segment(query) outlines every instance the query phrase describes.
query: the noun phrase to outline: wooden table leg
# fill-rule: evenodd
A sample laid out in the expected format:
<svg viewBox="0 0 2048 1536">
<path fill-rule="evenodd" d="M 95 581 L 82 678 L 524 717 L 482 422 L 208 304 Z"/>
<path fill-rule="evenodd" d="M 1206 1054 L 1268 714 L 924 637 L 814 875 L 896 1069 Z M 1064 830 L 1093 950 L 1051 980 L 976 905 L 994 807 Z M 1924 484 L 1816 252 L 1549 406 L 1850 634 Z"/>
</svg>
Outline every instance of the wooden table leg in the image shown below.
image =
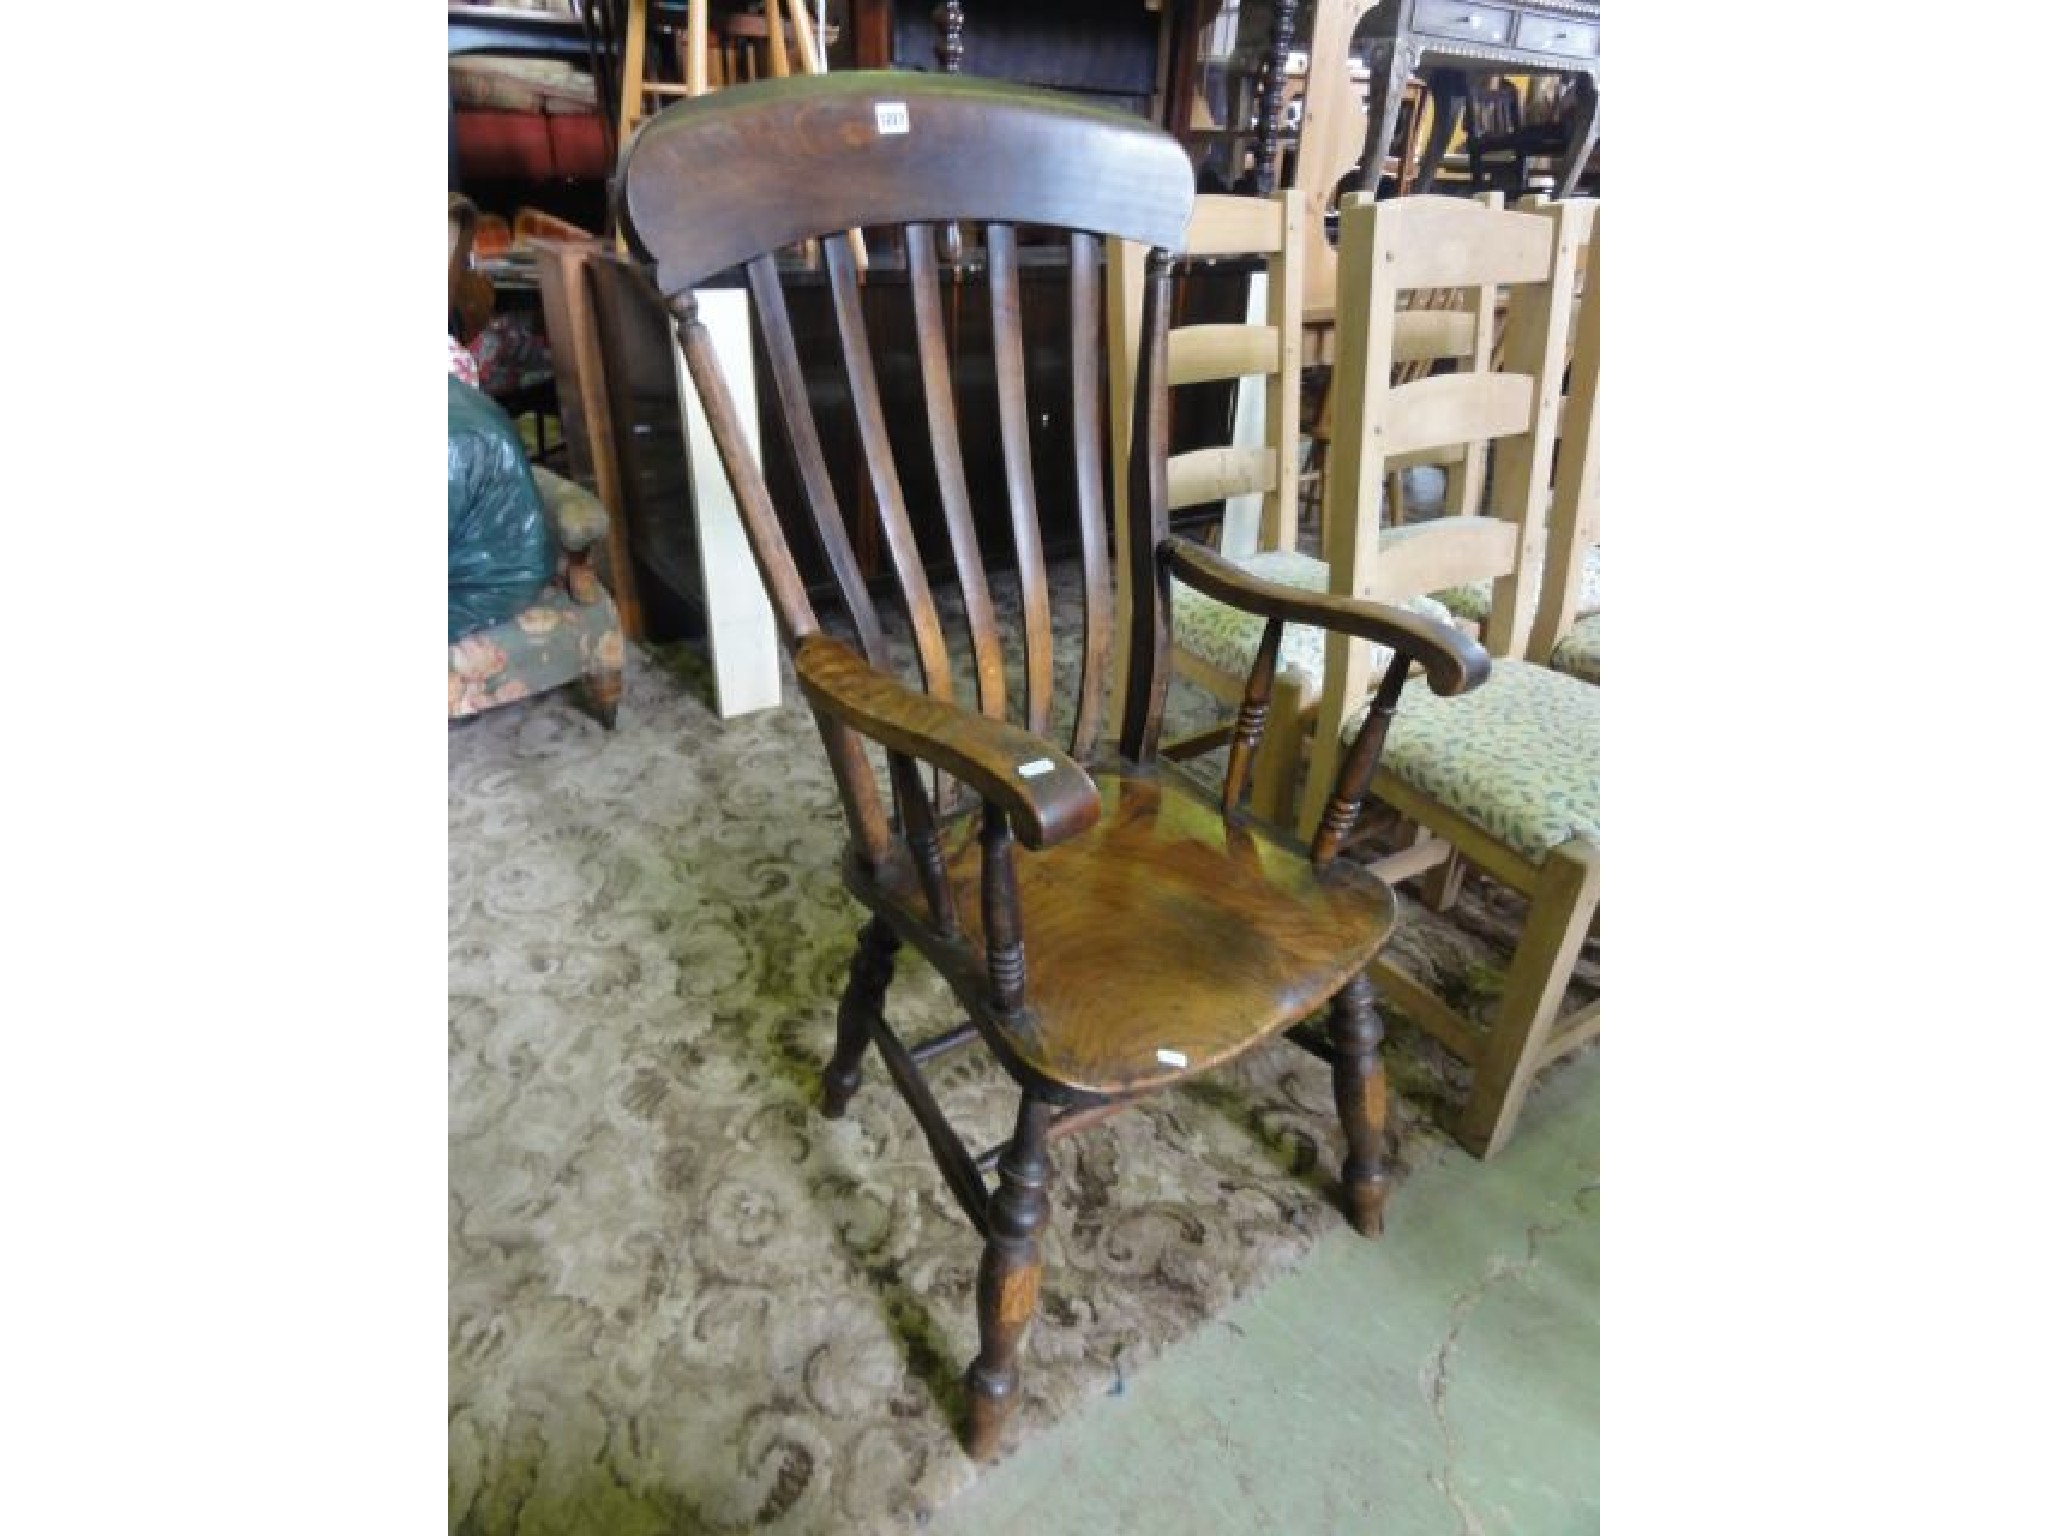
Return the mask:
<svg viewBox="0 0 2048 1536">
<path fill-rule="evenodd" d="M 1598 138 L 1599 126 L 1599 92 L 1597 76 L 1586 74 L 1579 77 L 1580 91 L 1572 137 L 1564 159 L 1564 166 L 1556 190 L 1556 196 L 1561 199 L 1572 195 Z"/>
<path fill-rule="evenodd" d="M 1380 174 L 1391 146 L 1400 106 L 1407 83 L 1415 75 L 1419 54 L 1413 42 L 1403 39 L 1390 39 L 1374 42 L 1367 57 L 1369 104 L 1368 126 L 1361 162 L 1367 191 L 1376 198 Z"/>
<path fill-rule="evenodd" d="M 1469 96 L 1469 84 L 1463 71 L 1447 68 L 1429 71 L 1428 86 L 1431 103 L 1431 126 L 1412 188 L 1416 194 L 1428 194 L 1434 190 L 1434 180 Z"/>
</svg>

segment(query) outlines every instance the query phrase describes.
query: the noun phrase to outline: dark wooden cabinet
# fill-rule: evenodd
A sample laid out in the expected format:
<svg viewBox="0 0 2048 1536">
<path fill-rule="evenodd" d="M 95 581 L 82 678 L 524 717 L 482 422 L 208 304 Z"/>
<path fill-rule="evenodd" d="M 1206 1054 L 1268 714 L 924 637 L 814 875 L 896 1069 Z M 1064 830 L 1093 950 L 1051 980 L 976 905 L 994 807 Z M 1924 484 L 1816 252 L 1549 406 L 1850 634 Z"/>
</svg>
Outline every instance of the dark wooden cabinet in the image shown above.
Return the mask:
<svg viewBox="0 0 2048 1536">
<path fill-rule="evenodd" d="M 850 0 L 855 67 L 953 71 L 1066 91 L 1127 110 L 1179 133 L 1189 125 L 1200 33 L 1218 14 L 1221 0 L 960 0 L 950 7 L 921 0 Z M 947 62 L 948 20 L 957 23 L 957 66 Z"/>
</svg>

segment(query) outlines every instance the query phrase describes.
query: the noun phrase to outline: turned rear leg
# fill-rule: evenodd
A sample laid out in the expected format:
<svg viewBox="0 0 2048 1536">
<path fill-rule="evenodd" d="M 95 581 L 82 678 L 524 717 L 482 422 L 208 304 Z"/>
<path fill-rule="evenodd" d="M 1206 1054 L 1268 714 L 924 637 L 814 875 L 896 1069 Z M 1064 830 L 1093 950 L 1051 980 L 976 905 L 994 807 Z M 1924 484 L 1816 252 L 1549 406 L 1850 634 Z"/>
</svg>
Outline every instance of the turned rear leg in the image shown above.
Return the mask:
<svg viewBox="0 0 2048 1536">
<path fill-rule="evenodd" d="M 894 957 L 901 941 L 880 918 L 871 918 L 861 931 L 849 981 L 838 1008 L 836 1050 L 824 1073 L 822 1110 L 827 1118 L 841 1118 L 862 1080 L 861 1060 L 871 1039 L 872 1022 L 880 1018 L 884 997 L 893 976 Z"/>
<path fill-rule="evenodd" d="M 1385 1029 L 1373 1004 L 1372 988 L 1363 972 L 1339 990 L 1332 1006 L 1329 1024 L 1336 1101 L 1348 1148 L 1342 1171 L 1343 1204 L 1348 1220 L 1363 1236 L 1380 1235 L 1391 1181 L 1384 1163 L 1387 1119 L 1387 1087 L 1380 1047 Z"/>
<path fill-rule="evenodd" d="M 975 1461 L 993 1458 L 1017 1393 L 1016 1359 L 1027 1325 L 1034 1314 L 1042 1262 L 1037 1236 L 1048 1215 L 1046 1145 L 1051 1105 L 1026 1095 L 1020 1106 L 1015 1134 L 998 1165 L 1000 1185 L 989 1205 L 986 1245 L 978 1274 L 977 1297 L 982 1350 L 966 1375 L 970 1395 L 968 1449 Z"/>
</svg>

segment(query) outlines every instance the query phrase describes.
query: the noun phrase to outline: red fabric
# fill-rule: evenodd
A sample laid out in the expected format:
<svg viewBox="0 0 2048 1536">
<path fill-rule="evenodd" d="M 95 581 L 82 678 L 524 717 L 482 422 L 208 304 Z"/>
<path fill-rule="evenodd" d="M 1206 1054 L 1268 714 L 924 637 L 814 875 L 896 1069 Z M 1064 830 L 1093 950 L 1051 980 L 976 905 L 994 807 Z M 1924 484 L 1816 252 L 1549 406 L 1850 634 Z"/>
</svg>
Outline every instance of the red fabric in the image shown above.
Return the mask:
<svg viewBox="0 0 2048 1536">
<path fill-rule="evenodd" d="M 553 153 L 557 177 L 602 180 L 610 174 L 611 166 L 606 156 L 602 123 L 596 114 L 569 114 L 555 113 L 545 119 Z"/>
<path fill-rule="evenodd" d="M 546 181 L 572 178 L 604 179 L 611 170 L 604 151 L 603 128 L 596 114 L 543 114 L 464 108 L 454 113 L 458 170 L 463 177 Z"/>
</svg>

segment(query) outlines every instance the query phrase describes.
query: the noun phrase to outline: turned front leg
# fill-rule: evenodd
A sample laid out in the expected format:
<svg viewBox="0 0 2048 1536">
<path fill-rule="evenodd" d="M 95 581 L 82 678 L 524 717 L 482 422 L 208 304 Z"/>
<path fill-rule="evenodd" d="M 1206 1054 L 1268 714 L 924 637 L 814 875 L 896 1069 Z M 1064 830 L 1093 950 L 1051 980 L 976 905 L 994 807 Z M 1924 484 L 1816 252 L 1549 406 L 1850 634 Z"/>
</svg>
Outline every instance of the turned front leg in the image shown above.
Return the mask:
<svg viewBox="0 0 2048 1536">
<path fill-rule="evenodd" d="M 1369 1237 L 1381 1234 L 1390 1181 L 1384 1162 L 1387 1119 L 1387 1087 L 1380 1047 L 1384 1032 L 1367 978 L 1362 972 L 1337 993 L 1329 1021 L 1336 1103 L 1348 1147 L 1341 1175 L 1346 1215 L 1356 1230 Z"/>
<path fill-rule="evenodd" d="M 1015 1135 L 998 1164 L 1000 1185 L 990 1204 L 986 1243 L 976 1289 L 982 1350 L 966 1375 L 970 1394 L 969 1453 L 977 1462 L 993 1458 L 1016 1395 L 1016 1357 L 1036 1303 L 1041 1265 L 1038 1236 L 1048 1214 L 1046 1145 L 1051 1105 L 1026 1095 L 1020 1106 Z"/>
<path fill-rule="evenodd" d="M 823 1112 L 827 1118 L 841 1118 L 862 1081 L 861 1060 L 872 1036 L 872 1022 L 879 1016 L 893 975 L 894 957 L 901 941 L 880 918 L 872 918 L 862 929 L 849 980 L 838 1009 L 836 1050 L 824 1073 Z"/>
</svg>

